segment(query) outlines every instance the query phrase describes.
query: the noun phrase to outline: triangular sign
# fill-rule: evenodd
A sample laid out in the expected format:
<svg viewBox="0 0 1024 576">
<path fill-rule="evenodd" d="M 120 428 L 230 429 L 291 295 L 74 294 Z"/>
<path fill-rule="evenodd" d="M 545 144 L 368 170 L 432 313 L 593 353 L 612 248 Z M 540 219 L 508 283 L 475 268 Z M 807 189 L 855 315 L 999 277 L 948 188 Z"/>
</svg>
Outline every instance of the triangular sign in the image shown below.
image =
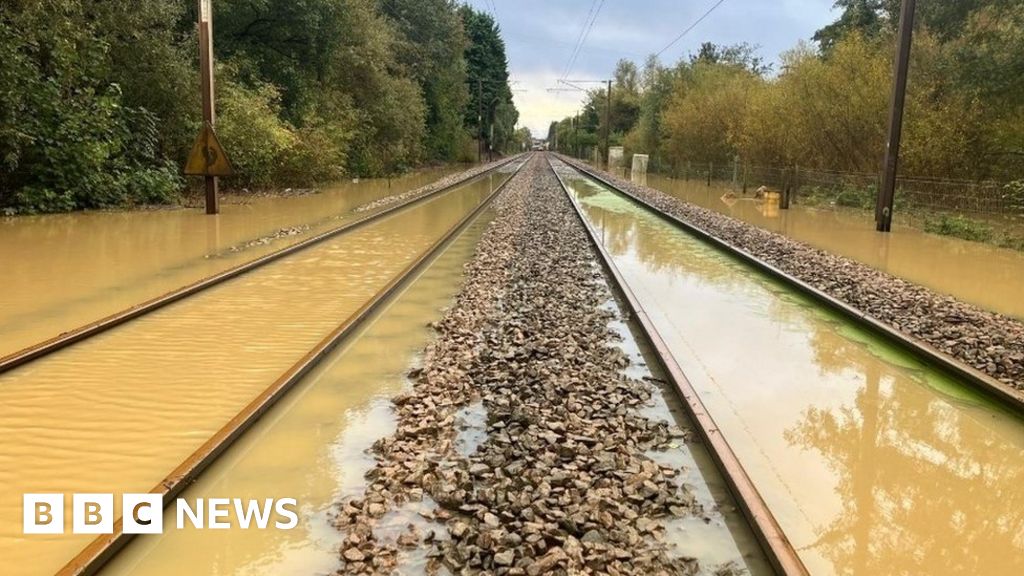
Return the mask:
<svg viewBox="0 0 1024 576">
<path fill-rule="evenodd" d="M 230 176 L 234 174 L 233 168 L 210 123 L 204 123 L 203 127 L 194 144 L 187 160 L 184 171 L 184 175 L 201 176 Z"/>
</svg>

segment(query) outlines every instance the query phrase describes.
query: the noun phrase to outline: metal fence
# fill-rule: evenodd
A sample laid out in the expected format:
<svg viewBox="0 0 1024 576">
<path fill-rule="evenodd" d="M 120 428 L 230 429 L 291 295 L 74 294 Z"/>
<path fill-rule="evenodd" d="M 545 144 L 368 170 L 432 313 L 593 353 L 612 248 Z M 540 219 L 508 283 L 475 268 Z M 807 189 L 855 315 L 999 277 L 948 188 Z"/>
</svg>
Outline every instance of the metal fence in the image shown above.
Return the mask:
<svg viewBox="0 0 1024 576">
<path fill-rule="evenodd" d="M 651 161 L 651 171 L 680 179 L 704 181 L 711 185 L 730 187 L 742 193 L 764 186 L 782 192 L 789 191 L 789 202 L 807 205 L 829 205 L 873 209 L 880 182 L 880 174 L 835 171 L 803 168 L 799 166 L 785 167 L 758 166 L 737 161 L 717 164 L 708 162 L 679 161 L 667 165 L 663 162 Z M 1024 183 L 994 182 L 912 177 L 897 178 L 896 209 L 917 209 L 942 212 L 957 212 L 990 215 L 1024 215 Z"/>
</svg>

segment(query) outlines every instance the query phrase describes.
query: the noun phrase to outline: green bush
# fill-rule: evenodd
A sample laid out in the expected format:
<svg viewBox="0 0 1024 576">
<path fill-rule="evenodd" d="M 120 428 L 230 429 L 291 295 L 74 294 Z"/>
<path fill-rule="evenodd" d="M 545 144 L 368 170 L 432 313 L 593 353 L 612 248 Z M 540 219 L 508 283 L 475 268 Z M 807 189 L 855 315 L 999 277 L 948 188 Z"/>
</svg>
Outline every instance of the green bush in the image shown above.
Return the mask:
<svg viewBox="0 0 1024 576">
<path fill-rule="evenodd" d="M 1024 212 L 1024 180 L 1018 180 L 1009 183 L 1004 186 L 1004 197 L 1012 211 Z"/>
<path fill-rule="evenodd" d="M 4 186 L 14 192 L 2 200 L 22 212 L 50 212 L 172 200 L 181 185 L 181 179 L 167 167 L 159 152 L 158 118 L 141 107 L 127 105 L 119 83 L 109 80 L 109 44 L 93 30 L 79 3 L 70 1 L 60 3 L 26 4 L 10 14 L 12 26 L 0 20 L 0 126 L 0 157 L 12 176 L 4 177 Z M 47 10 L 64 10 L 62 19 Z"/>
<path fill-rule="evenodd" d="M 227 181 L 231 186 L 264 188 L 272 186 L 283 171 L 289 157 L 298 139 L 292 126 L 280 118 L 280 95 L 277 88 L 269 84 L 259 83 L 252 87 L 244 85 L 234 79 L 232 69 L 226 67 L 220 70 L 222 78 L 218 85 L 218 113 L 217 130 L 218 136 L 233 165 L 236 175 Z"/>
<path fill-rule="evenodd" d="M 995 235 L 992 227 L 983 222 L 960 215 L 942 215 L 938 217 L 929 217 L 925 219 L 924 228 L 926 232 L 980 242 L 990 242 Z"/>
</svg>

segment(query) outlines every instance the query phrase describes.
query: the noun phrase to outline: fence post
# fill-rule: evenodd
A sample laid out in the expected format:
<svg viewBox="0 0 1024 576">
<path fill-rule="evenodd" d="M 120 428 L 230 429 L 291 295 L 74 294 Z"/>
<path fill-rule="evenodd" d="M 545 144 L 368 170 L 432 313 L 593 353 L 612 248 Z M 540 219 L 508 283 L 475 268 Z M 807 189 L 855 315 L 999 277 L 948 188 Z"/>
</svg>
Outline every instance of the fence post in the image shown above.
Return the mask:
<svg viewBox="0 0 1024 576">
<path fill-rule="evenodd" d="M 732 184 L 733 188 L 736 188 L 738 183 L 739 169 L 739 155 L 734 155 L 734 162 L 733 169 Z"/>
<path fill-rule="evenodd" d="M 792 186 L 790 202 L 794 201 L 798 192 L 800 185 L 799 173 L 800 169 L 798 164 L 795 164 L 793 170 L 793 184 Z"/>
<path fill-rule="evenodd" d="M 789 208 L 792 180 L 791 170 L 787 168 L 783 168 L 783 187 L 780 199 L 780 210 L 788 210 Z"/>
<path fill-rule="evenodd" d="M 709 187 L 711 186 L 713 169 L 713 162 L 709 162 L 709 167 L 707 181 L 707 186 Z"/>
</svg>

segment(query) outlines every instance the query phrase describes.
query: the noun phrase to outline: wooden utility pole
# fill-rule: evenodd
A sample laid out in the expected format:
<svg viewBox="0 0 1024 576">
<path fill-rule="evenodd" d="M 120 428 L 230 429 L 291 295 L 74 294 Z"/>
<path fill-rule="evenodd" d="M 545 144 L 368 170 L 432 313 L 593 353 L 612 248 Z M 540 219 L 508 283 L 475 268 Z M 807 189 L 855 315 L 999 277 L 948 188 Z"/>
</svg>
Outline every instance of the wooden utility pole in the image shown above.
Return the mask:
<svg viewBox="0 0 1024 576">
<path fill-rule="evenodd" d="M 204 122 L 212 131 L 216 122 L 214 99 L 214 79 L 212 25 L 212 11 L 211 0 L 198 0 L 198 17 L 202 105 Z M 205 184 L 205 205 L 207 214 L 214 215 L 219 213 L 218 177 L 207 174 L 204 178 Z"/>
<path fill-rule="evenodd" d="M 477 79 L 478 97 L 478 164 L 482 162 L 483 132 L 482 113 L 482 80 Z"/>
<path fill-rule="evenodd" d="M 580 114 L 578 110 L 575 117 L 574 134 L 574 146 L 575 152 L 574 157 L 579 158 L 581 157 L 581 148 L 579 138 L 579 134 Z"/>
<path fill-rule="evenodd" d="M 605 123 L 604 146 L 605 156 L 603 160 L 606 168 L 609 167 L 610 141 L 610 122 L 611 100 L 611 96 L 612 80 L 607 80 L 606 106 Z"/>
<path fill-rule="evenodd" d="M 899 24 L 898 43 L 894 66 L 894 77 L 889 116 L 888 136 L 883 163 L 883 176 L 876 203 L 876 231 L 889 232 L 891 228 L 903 119 L 916 0 L 902 0 L 902 4 Z"/>
</svg>

